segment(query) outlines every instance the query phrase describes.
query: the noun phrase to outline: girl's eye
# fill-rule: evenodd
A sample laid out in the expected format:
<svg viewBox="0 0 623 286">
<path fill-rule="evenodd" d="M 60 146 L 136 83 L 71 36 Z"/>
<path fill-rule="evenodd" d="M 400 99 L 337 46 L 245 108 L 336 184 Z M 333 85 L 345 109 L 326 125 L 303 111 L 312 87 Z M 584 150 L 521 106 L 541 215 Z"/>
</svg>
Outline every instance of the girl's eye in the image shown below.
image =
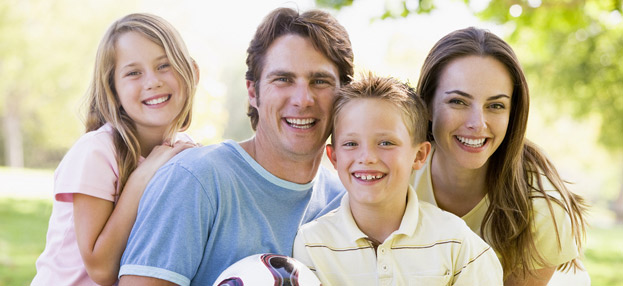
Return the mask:
<svg viewBox="0 0 623 286">
<path fill-rule="evenodd" d="M 158 67 L 159 70 L 165 69 L 171 66 L 170 65 L 169 63 L 168 63 L 164 63 L 166 64 L 162 64 L 159 66 Z"/>
<path fill-rule="evenodd" d="M 358 145 L 354 142 L 346 142 L 341 145 L 347 147 L 353 147 Z"/>
<path fill-rule="evenodd" d="M 379 144 L 379 145 L 384 146 L 390 146 L 394 145 L 392 142 L 388 141 L 381 141 Z"/>
<path fill-rule="evenodd" d="M 137 71 L 133 71 L 126 73 L 126 76 L 135 76 L 141 74 Z"/>
</svg>

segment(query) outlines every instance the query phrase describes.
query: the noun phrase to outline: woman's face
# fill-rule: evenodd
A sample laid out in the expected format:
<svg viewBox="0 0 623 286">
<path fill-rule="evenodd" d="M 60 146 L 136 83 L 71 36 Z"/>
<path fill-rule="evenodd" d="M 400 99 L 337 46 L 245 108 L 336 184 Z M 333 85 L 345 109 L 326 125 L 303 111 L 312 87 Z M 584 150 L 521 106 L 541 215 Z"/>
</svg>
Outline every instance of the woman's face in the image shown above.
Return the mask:
<svg viewBox="0 0 623 286">
<path fill-rule="evenodd" d="M 489 158 L 500 145 L 505 136 L 510 115 L 513 86 L 510 74 L 502 63 L 490 56 L 474 56 L 461 57 L 453 60 L 442 70 L 430 109 L 431 111 L 432 130 L 436 146 L 435 156 L 441 156 L 442 161 L 457 167 L 469 169 L 477 169 L 485 166 Z"/>
</svg>

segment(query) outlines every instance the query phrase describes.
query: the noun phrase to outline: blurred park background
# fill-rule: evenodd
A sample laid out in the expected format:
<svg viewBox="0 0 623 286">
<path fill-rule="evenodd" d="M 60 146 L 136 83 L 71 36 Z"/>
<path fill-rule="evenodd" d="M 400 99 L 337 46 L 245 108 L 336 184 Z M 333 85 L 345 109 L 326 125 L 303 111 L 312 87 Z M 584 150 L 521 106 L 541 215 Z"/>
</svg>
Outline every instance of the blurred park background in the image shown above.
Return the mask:
<svg viewBox="0 0 623 286">
<path fill-rule="evenodd" d="M 149 12 L 164 17 L 178 29 L 201 70 L 200 86 L 196 96 L 194 118 L 189 133 L 205 145 L 226 139 L 243 140 L 253 135 L 245 113 L 247 103 L 244 79 L 246 48 L 258 23 L 272 9 L 283 6 L 301 9 L 322 8 L 334 14 L 350 33 L 355 55 L 356 71 L 373 71 L 380 75 L 390 75 L 416 84 L 422 62 L 434 43 L 449 31 L 470 26 L 486 28 L 507 40 L 514 48 L 526 72 L 531 92 L 531 109 L 527 137 L 545 149 L 573 190 L 585 196 L 591 205 L 585 264 L 595 285 L 623 285 L 623 151 L 623 5 L 621 0 L 247 0 L 111 0 L 1 0 L 0 5 L 0 180 L 0 285 L 28 285 L 35 273 L 34 262 L 43 249 L 51 206 L 53 171 L 72 144 L 83 132 L 83 97 L 88 87 L 98 42 L 110 23 L 130 12 Z"/>
</svg>

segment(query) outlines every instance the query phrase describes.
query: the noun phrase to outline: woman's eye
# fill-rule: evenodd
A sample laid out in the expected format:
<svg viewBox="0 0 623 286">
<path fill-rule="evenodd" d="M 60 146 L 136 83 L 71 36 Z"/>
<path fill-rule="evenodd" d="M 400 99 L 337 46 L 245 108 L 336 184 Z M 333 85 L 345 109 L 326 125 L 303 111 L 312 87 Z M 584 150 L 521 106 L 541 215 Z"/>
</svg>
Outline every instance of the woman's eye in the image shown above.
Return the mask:
<svg viewBox="0 0 623 286">
<path fill-rule="evenodd" d="M 450 98 L 449 103 L 454 104 L 465 105 L 467 104 L 463 101 L 458 99 L 451 99 Z"/>
<path fill-rule="evenodd" d="M 495 109 L 505 109 L 505 105 L 501 103 L 494 103 L 490 105 L 490 108 Z"/>
<path fill-rule="evenodd" d="M 141 74 L 137 71 L 133 71 L 126 73 L 126 76 L 135 76 Z"/>
</svg>

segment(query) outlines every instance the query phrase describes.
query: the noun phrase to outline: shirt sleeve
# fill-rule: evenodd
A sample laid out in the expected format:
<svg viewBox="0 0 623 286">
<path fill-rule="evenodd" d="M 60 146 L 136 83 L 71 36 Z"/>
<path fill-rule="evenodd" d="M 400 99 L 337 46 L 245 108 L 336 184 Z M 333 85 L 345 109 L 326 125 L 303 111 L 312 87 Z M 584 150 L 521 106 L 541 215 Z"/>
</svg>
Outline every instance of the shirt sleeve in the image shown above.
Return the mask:
<svg viewBox="0 0 623 286">
<path fill-rule="evenodd" d="M 579 255 L 578 248 L 575 241 L 570 217 L 564 208 L 558 204 L 552 201 L 551 206 L 553 211 L 551 213 L 545 198 L 535 198 L 533 203 L 534 213 L 534 225 L 535 245 L 540 255 L 544 258 L 547 265 L 539 265 L 536 261 L 532 262 L 535 269 L 551 266 L 558 266 L 573 259 Z M 558 237 L 560 238 L 560 245 L 558 242 Z M 557 229 L 558 236 L 555 234 Z"/>
<path fill-rule="evenodd" d="M 305 246 L 305 241 L 303 235 L 303 231 L 299 230 L 294 241 L 293 248 L 293 255 L 292 253 L 293 258 L 294 258 L 299 261 L 306 266 L 316 274 L 315 272 L 315 268 Z"/>
<path fill-rule="evenodd" d="M 195 177 L 184 168 L 173 163 L 169 163 L 159 170 L 147 187 L 139 205 L 137 218 L 121 261 L 119 276 L 128 275 L 147 276 L 169 281 L 181 285 L 189 285 L 203 259 L 205 245 L 208 239 L 209 230 L 212 226 L 213 209 L 202 185 Z"/>
<path fill-rule="evenodd" d="M 70 149 L 61 162 L 55 173 L 55 180 L 54 191 L 56 200 L 64 202 L 73 202 L 73 193 L 80 193 L 110 201 L 114 201 L 117 191 L 118 169 L 112 138 L 106 133 L 100 133 L 96 134 L 86 134 Z"/>
<path fill-rule="evenodd" d="M 503 269 L 493 249 L 474 233 L 470 231 L 465 236 L 458 256 L 455 260 L 455 272 L 453 276 L 454 283 L 452 285 L 503 285 Z"/>
</svg>

